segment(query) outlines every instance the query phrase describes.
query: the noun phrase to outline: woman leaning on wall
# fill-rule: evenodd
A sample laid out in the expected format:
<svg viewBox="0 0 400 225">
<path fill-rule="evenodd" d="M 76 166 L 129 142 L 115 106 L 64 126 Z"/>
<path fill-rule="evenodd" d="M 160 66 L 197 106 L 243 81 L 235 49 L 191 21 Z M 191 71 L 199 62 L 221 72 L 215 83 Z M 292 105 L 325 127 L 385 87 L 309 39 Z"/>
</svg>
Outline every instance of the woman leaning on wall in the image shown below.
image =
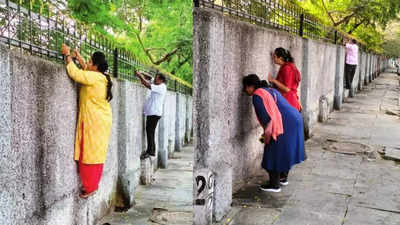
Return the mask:
<svg viewBox="0 0 400 225">
<path fill-rule="evenodd" d="M 268 87 L 267 81 L 260 81 L 259 77 L 253 73 L 243 78 L 243 87 L 245 92 L 250 96 L 252 96 L 253 104 L 257 117 L 264 130 L 263 141 L 265 145 L 262 163 L 262 167 L 269 173 L 269 182 L 260 186 L 260 190 L 271 192 L 281 192 L 281 185 L 288 185 L 288 175 L 293 165 L 297 164 L 305 160 L 304 145 L 303 123 L 301 114 L 287 102 L 277 90 Z"/>
<path fill-rule="evenodd" d="M 104 165 L 106 158 L 108 145 L 111 132 L 112 120 L 112 112 L 110 104 L 112 97 L 112 82 L 110 76 L 106 74 L 108 67 L 105 55 L 101 52 L 94 52 L 87 66 L 76 50 L 74 53 L 81 65 L 85 70 L 79 69 L 75 64 L 70 53 L 70 47 L 63 43 L 61 51 L 65 56 L 66 60 L 66 67 L 69 77 L 81 85 L 79 95 L 79 111 L 76 135 L 74 160 L 78 161 L 79 171 L 83 189 L 79 197 L 86 198 L 92 195 L 97 191 L 102 174 Z"/>
</svg>

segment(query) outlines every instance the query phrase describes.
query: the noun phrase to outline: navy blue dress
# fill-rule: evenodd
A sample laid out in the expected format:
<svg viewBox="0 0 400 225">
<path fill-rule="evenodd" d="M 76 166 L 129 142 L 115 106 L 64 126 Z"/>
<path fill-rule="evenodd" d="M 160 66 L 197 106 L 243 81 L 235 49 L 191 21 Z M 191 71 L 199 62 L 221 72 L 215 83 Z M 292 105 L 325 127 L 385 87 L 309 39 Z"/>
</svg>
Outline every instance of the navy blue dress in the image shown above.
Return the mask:
<svg viewBox="0 0 400 225">
<path fill-rule="evenodd" d="M 262 163 L 262 167 L 267 171 L 280 172 L 288 172 L 292 166 L 305 160 L 303 122 L 301 114 L 293 107 L 286 100 L 277 90 L 269 88 L 263 88 L 266 90 L 272 95 L 276 94 L 278 108 L 281 113 L 284 132 L 283 134 L 278 136 L 276 141 L 271 137 L 270 143 L 265 145 Z M 270 118 L 266 110 L 261 97 L 253 94 L 253 104 L 258 118 L 263 125 L 267 125 L 270 120 Z"/>
</svg>

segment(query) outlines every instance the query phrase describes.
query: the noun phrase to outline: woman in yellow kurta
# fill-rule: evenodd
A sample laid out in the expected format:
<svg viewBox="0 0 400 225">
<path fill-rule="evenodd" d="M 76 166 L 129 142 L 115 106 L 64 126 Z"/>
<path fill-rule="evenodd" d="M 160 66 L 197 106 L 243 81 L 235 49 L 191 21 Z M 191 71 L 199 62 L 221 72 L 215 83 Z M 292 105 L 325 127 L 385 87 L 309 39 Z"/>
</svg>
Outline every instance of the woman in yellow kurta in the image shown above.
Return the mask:
<svg viewBox="0 0 400 225">
<path fill-rule="evenodd" d="M 103 169 L 103 164 L 105 163 L 111 130 L 112 120 L 112 111 L 109 102 L 112 98 L 112 91 L 111 93 L 112 83 L 111 78 L 104 73 L 108 70 L 108 65 L 105 56 L 102 52 L 96 52 L 92 55 L 91 59 L 86 67 L 86 70 L 82 70 L 77 67 L 70 56 L 70 48 L 63 44 L 62 49 L 62 53 L 66 56 L 67 72 L 71 79 L 81 84 L 79 100 L 79 112 L 76 135 L 75 150 L 74 159 L 79 162 L 79 171 L 83 187 L 82 198 L 86 198 L 94 194 L 98 187 L 101 177 Z"/>
</svg>

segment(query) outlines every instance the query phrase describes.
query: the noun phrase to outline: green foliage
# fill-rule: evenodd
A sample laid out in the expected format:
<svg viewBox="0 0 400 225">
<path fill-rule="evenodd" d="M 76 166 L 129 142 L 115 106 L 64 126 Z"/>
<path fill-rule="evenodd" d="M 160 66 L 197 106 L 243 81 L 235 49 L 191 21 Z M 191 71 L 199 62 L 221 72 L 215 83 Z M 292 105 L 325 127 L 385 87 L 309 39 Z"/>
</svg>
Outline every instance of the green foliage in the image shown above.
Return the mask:
<svg viewBox="0 0 400 225">
<path fill-rule="evenodd" d="M 151 65 L 156 65 L 189 82 L 192 82 L 192 32 L 193 27 L 192 22 L 192 0 L 176 0 L 172 1 L 156 0 L 134 0 L 130 1 L 120 0 L 107 1 L 101 0 L 68 0 L 68 8 L 71 12 L 72 16 L 82 22 L 89 28 L 101 33 L 111 39 L 118 45 L 129 49 L 139 61 Z"/>
<path fill-rule="evenodd" d="M 78 26 L 89 35 L 96 34 L 97 38 L 104 38 L 112 42 L 115 46 L 127 49 L 138 61 L 149 66 L 153 66 L 173 74 L 191 83 L 192 79 L 192 41 L 193 35 L 192 0 L 78 0 L 11 0 L 11 2 L 21 4 L 23 8 L 29 9 L 33 12 L 46 16 L 61 18 L 60 14 L 64 15 L 63 18 L 72 18 L 78 21 Z M 30 27 L 29 21 L 23 21 L 17 27 L 20 40 L 28 40 Z M 63 41 L 67 41 L 57 32 L 50 31 L 50 39 L 47 44 L 54 47 Z M 40 37 L 40 30 L 33 25 L 32 30 L 34 39 L 33 44 L 39 44 L 35 38 Z M 5 17 L 6 11 L 0 11 L 0 25 L 6 25 Z M 81 50 L 87 56 L 93 49 L 81 45 Z M 0 32 L 4 32 L 5 26 L 1 26 Z"/>
<path fill-rule="evenodd" d="M 396 39 L 394 39 L 385 41 L 384 45 L 383 43 L 383 48 L 385 53 L 388 57 L 395 58 L 399 58 L 400 56 L 400 38 Z"/>
<path fill-rule="evenodd" d="M 323 22 L 355 36 L 363 41 L 367 44 L 369 49 L 373 49 L 377 51 L 382 51 L 382 45 L 384 41 L 384 35 L 380 32 L 380 28 L 385 29 L 388 24 L 394 20 L 398 19 L 398 15 L 400 11 L 400 1 L 396 0 L 316 0 L 306 0 L 302 1 L 298 0 L 292 0 L 297 4 L 301 6 L 317 17 Z"/>
</svg>

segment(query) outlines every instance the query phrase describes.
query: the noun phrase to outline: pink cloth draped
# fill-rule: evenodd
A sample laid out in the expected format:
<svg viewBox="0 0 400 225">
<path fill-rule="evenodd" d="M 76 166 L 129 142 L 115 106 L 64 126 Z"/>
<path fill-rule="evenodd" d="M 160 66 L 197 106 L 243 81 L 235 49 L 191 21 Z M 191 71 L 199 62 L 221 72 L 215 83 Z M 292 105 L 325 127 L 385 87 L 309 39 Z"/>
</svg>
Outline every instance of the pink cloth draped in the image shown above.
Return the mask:
<svg viewBox="0 0 400 225">
<path fill-rule="evenodd" d="M 271 136 L 276 141 L 278 136 L 284 133 L 283 127 L 282 118 L 281 114 L 277 106 L 276 101 L 276 95 L 274 100 L 273 96 L 268 92 L 268 91 L 262 88 L 258 88 L 254 93 L 256 95 L 260 97 L 263 101 L 266 111 L 271 119 L 267 126 L 264 127 L 265 132 L 264 135 L 265 143 L 268 144 L 270 140 Z M 261 122 L 259 123 L 263 126 Z M 260 121 L 259 117 L 258 120 Z"/>
</svg>

